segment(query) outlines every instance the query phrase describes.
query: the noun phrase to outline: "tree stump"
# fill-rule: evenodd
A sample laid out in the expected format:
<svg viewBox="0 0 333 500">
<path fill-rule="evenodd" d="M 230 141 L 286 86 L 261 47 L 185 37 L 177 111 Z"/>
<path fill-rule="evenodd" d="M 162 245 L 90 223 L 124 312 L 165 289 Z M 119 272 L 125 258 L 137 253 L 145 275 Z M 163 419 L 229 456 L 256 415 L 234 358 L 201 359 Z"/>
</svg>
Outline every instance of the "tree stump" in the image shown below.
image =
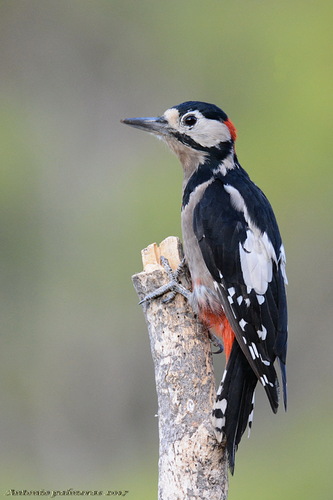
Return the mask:
<svg viewBox="0 0 333 500">
<path fill-rule="evenodd" d="M 158 500 L 208 499 L 213 500 L 226 500 L 228 489 L 228 470 L 226 453 L 223 447 L 216 441 L 211 421 L 211 415 L 215 393 L 215 383 L 210 342 L 207 330 L 199 321 L 185 298 L 179 294 L 171 301 L 163 304 L 161 297 L 143 303 L 143 310 L 148 327 L 152 356 L 154 364 L 158 405 L 159 431 L 159 473 Z M 167 258 L 173 270 L 177 268 L 183 257 L 182 246 L 178 238 L 168 237 L 159 246 L 152 244 L 142 251 L 144 271 L 133 276 L 133 283 L 140 299 L 169 281 L 167 274 L 160 264 L 161 255 Z M 190 279 L 187 269 L 180 281 L 186 288 L 190 288 Z"/>
</svg>

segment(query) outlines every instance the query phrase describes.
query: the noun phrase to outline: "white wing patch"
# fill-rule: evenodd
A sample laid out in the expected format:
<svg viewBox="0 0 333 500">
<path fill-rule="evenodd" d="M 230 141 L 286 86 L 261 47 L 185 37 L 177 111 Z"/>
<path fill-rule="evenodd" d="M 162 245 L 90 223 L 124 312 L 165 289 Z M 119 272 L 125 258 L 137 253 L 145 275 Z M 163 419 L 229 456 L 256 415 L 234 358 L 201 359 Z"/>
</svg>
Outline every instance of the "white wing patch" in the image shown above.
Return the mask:
<svg viewBox="0 0 333 500">
<path fill-rule="evenodd" d="M 254 289 L 257 294 L 262 295 L 267 291 L 268 283 L 272 280 L 273 262 L 277 263 L 277 257 L 273 246 L 266 232 L 262 233 L 250 218 L 244 199 L 238 190 L 232 186 L 227 184 L 223 187 L 229 194 L 232 205 L 238 211 L 243 212 L 246 221 L 248 225 L 248 229 L 246 233 L 246 239 L 243 244 L 239 243 L 239 247 L 241 266 L 245 285 L 250 289 Z M 280 257 L 282 273 L 283 271 L 283 254 L 281 249 Z"/>
<path fill-rule="evenodd" d="M 272 279 L 273 261 L 277 262 L 275 251 L 268 237 L 266 232 L 262 233 L 252 224 L 252 228 L 249 228 L 246 233 L 247 237 L 243 244 L 239 243 L 240 259 L 244 282 L 249 288 L 254 289 L 257 294 L 262 295 L 267 291 L 268 284 Z"/>
</svg>

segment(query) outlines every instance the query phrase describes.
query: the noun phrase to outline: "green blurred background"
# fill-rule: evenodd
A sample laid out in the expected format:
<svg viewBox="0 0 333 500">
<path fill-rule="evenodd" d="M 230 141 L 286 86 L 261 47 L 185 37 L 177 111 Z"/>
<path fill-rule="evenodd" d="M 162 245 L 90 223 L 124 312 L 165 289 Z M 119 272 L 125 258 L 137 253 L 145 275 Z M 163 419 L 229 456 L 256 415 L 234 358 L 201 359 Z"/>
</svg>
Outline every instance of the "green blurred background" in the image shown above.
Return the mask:
<svg viewBox="0 0 333 500">
<path fill-rule="evenodd" d="M 44 0 L 1 0 L 0 5 L 0 191 L 1 268 L 0 443 L 0 495 L 9 489 L 127 489 L 132 499 L 156 499 L 158 446 L 154 376 L 145 324 L 129 277 L 141 269 L 140 250 L 150 243 L 180 233 L 181 168 L 166 148 L 149 136 L 120 125 L 120 118 L 160 114 L 167 108 L 186 100 L 203 100 L 217 104 L 227 112 L 239 130 L 237 150 L 240 161 L 271 200 L 283 234 L 288 261 L 290 319 L 289 376 L 289 409 L 274 417 L 261 389 L 257 390 L 257 406 L 251 440 L 243 439 L 237 455 L 236 474 L 230 481 L 230 500 L 333 499 L 332 459 L 333 372 L 332 311 L 333 288 L 332 229 L 332 23 L 333 5 L 331 1 L 252 1 Z M 223 358 L 215 361 L 218 377 L 223 372 Z"/>
</svg>

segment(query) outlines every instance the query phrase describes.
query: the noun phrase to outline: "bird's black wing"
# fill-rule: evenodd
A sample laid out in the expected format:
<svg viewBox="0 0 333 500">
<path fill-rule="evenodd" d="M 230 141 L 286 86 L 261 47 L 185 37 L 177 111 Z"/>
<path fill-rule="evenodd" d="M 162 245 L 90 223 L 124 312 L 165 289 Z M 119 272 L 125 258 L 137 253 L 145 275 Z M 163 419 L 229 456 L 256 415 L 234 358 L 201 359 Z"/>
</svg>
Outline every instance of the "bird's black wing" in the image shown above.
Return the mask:
<svg viewBox="0 0 333 500">
<path fill-rule="evenodd" d="M 287 313 L 284 280 L 284 253 L 279 232 L 271 206 L 261 191 L 246 177 L 237 184 L 239 176 L 216 178 L 206 189 L 193 214 L 193 227 L 206 265 L 214 279 L 216 289 L 227 317 L 235 334 L 237 342 L 256 376 L 265 389 L 273 411 L 277 412 L 279 395 L 277 375 L 273 365 L 277 356 L 280 361 L 285 399 L 286 404 L 285 364 L 287 331 Z"/>
</svg>

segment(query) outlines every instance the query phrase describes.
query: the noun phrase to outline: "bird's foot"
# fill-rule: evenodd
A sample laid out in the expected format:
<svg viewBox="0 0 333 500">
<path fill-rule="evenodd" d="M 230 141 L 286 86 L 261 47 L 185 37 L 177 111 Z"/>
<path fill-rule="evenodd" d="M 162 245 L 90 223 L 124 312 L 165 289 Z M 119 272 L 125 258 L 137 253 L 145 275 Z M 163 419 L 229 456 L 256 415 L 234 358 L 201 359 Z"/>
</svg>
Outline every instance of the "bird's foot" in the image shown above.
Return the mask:
<svg viewBox="0 0 333 500">
<path fill-rule="evenodd" d="M 209 330 L 209 338 L 212 343 L 218 350 L 214 352 L 213 350 L 213 354 L 219 354 L 223 352 L 224 350 L 224 346 L 222 341 L 219 337 L 214 334 Z"/>
<path fill-rule="evenodd" d="M 191 296 L 191 292 L 179 283 L 179 279 L 180 275 L 184 272 L 185 264 L 185 259 L 182 260 L 177 269 L 173 271 L 169 263 L 167 258 L 161 256 L 161 264 L 165 270 L 170 280 L 169 282 L 163 285 L 147 295 L 138 303 L 141 304 L 161 296 L 167 294 L 167 296 L 161 300 L 164 304 L 174 299 L 177 293 L 179 293 L 189 300 Z"/>
</svg>

